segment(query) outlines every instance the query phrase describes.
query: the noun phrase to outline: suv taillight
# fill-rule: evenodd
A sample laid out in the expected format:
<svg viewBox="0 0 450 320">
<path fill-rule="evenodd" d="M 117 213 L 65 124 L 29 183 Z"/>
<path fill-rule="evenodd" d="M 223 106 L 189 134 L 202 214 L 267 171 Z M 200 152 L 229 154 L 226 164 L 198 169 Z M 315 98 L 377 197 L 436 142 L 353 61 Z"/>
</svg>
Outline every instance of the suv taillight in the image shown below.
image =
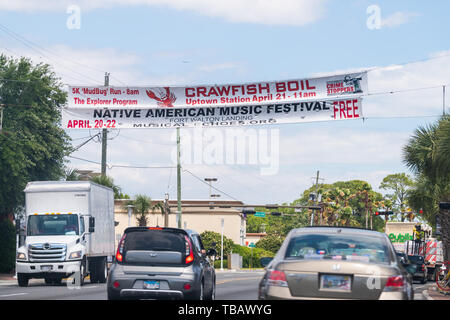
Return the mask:
<svg viewBox="0 0 450 320">
<path fill-rule="evenodd" d="M 192 248 L 192 244 L 188 236 L 185 236 L 186 251 L 186 255 L 185 262 L 187 264 L 191 263 L 194 259 L 193 251 Z"/>
<path fill-rule="evenodd" d="M 405 284 L 403 276 L 391 276 L 393 277 L 389 277 L 387 281 L 383 291 L 388 292 L 401 291 L 405 290 L 404 289 Z"/>
<path fill-rule="evenodd" d="M 126 237 L 126 234 L 124 234 L 119 243 L 118 248 L 116 254 L 116 259 L 118 262 L 122 262 L 123 260 L 123 255 L 124 241 Z"/>
<path fill-rule="evenodd" d="M 275 286 L 289 287 L 288 286 L 286 276 L 284 272 L 282 271 L 272 270 L 274 271 L 271 271 L 268 277 L 268 285 Z"/>
</svg>

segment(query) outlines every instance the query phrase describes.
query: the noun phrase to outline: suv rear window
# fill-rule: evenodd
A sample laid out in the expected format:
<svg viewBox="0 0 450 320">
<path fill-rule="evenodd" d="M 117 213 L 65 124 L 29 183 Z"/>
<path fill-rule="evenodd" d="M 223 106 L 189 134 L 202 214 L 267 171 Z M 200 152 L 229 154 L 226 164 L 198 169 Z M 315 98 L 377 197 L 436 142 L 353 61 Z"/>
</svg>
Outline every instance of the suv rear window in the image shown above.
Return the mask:
<svg viewBox="0 0 450 320">
<path fill-rule="evenodd" d="M 124 241 L 123 255 L 124 257 L 124 263 L 130 264 L 147 265 L 165 265 L 182 264 L 186 256 L 186 244 L 185 235 L 181 233 L 165 230 L 140 230 L 138 231 L 128 232 Z"/>
</svg>

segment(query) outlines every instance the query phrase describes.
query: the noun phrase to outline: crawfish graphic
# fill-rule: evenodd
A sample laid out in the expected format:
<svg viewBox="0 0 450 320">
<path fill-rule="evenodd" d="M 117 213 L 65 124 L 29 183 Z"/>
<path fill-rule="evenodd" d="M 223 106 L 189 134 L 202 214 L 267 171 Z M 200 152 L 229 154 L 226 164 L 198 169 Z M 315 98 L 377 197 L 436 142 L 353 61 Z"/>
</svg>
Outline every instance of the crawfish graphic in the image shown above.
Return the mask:
<svg viewBox="0 0 450 320">
<path fill-rule="evenodd" d="M 149 90 L 145 90 L 149 98 L 157 101 L 158 106 L 163 107 L 174 107 L 173 104 L 176 100 L 176 96 L 171 92 L 169 87 L 164 87 L 165 91 L 166 92 L 160 91 L 159 94 L 159 98 L 153 91 Z"/>
</svg>

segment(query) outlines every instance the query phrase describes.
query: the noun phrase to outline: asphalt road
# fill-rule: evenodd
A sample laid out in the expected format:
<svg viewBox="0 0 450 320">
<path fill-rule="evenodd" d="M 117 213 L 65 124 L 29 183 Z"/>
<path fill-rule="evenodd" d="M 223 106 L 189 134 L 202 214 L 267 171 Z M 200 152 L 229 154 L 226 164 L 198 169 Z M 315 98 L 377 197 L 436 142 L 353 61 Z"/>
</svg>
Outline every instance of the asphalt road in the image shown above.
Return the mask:
<svg viewBox="0 0 450 320">
<path fill-rule="evenodd" d="M 29 287 L 18 287 L 17 283 L 13 281 L 0 281 L 0 300 L 97 300 L 106 300 L 106 284 L 90 284 L 88 279 L 82 288 L 69 289 L 64 282 L 58 286 L 45 284 L 44 280 L 38 279 L 30 280 Z M 251 272 L 217 272 L 217 283 L 216 300 L 256 300 L 258 284 L 263 274 L 263 271 L 253 271 Z M 424 300 L 425 298 L 421 292 L 433 283 L 429 282 L 425 284 L 414 283 L 415 300 Z"/>
</svg>

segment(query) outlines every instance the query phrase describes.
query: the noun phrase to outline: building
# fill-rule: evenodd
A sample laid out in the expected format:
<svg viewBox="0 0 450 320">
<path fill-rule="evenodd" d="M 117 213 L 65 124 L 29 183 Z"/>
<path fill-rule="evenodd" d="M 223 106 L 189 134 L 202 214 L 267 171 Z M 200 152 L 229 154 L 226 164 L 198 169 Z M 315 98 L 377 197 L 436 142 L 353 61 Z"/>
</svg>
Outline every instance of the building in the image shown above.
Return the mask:
<svg viewBox="0 0 450 320">
<path fill-rule="evenodd" d="M 224 223 L 224 236 L 231 239 L 235 243 L 241 245 L 245 245 L 245 239 L 246 221 L 244 216 L 241 211 L 234 208 L 222 208 L 219 206 L 226 206 L 230 205 L 238 207 L 244 204 L 240 201 L 214 200 L 214 203 L 219 207 L 197 207 L 194 205 L 207 205 L 211 203 L 211 200 L 182 200 L 182 227 L 186 229 L 191 229 L 201 233 L 205 231 L 222 232 L 222 218 Z M 127 205 L 129 199 L 115 199 L 115 221 L 119 223 L 115 226 L 116 242 L 116 247 L 124 231 L 128 226 L 138 226 L 136 216 L 133 214 L 129 217 Z M 158 208 L 152 211 L 147 214 L 148 220 L 147 226 L 151 227 L 164 226 L 164 216 Z M 177 211 L 177 200 L 169 200 L 170 212 L 168 220 L 168 227 L 178 227 L 176 209 Z M 164 200 L 153 200 L 153 205 L 159 202 L 164 203 Z"/>
<path fill-rule="evenodd" d="M 268 233 L 246 233 L 245 243 L 243 243 L 247 246 L 252 243 L 255 244 L 260 240 L 268 235 L 266 234 Z"/>
</svg>

